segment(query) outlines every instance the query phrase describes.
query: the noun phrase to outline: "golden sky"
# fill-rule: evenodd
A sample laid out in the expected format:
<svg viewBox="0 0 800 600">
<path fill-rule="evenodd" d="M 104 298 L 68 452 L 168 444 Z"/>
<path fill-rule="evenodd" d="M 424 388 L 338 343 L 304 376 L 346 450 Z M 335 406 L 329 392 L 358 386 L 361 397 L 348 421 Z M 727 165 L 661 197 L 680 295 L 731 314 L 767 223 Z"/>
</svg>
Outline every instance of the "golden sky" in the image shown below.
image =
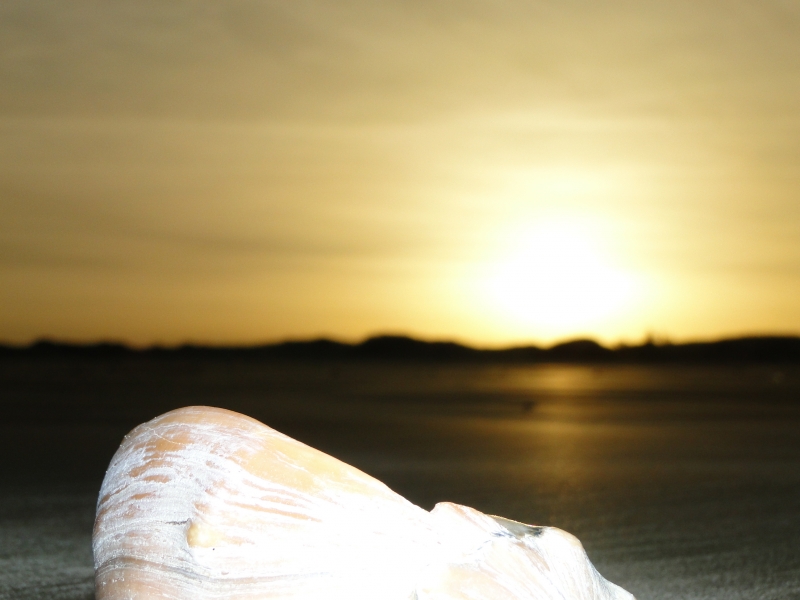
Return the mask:
<svg viewBox="0 0 800 600">
<path fill-rule="evenodd" d="M 117 339 L 139 344 L 180 342 L 245 343 L 326 335 L 348 340 L 390 332 L 492 345 L 592 336 L 604 342 L 639 341 L 649 333 L 678 340 L 756 333 L 800 333 L 800 3 L 795 0 L 482 1 L 398 0 L 129 0 L 4 0 L 0 5 L 0 341 L 24 342 L 43 336 L 73 340 Z"/>
</svg>

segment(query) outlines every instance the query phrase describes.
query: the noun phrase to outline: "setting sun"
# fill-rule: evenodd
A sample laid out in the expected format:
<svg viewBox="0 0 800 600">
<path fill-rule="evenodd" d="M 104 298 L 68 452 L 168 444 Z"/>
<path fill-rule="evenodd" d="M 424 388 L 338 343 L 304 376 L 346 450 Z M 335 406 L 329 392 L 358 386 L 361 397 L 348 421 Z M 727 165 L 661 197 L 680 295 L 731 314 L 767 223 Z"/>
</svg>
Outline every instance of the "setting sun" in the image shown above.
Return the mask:
<svg viewBox="0 0 800 600">
<path fill-rule="evenodd" d="M 491 300 L 506 317 L 525 325 L 565 329 L 576 327 L 591 327 L 627 308 L 634 299 L 636 287 L 632 276 L 615 266 L 600 244 L 586 229 L 574 224 L 550 222 L 529 229 L 521 235 L 510 252 L 491 266 L 486 287 Z"/>
</svg>

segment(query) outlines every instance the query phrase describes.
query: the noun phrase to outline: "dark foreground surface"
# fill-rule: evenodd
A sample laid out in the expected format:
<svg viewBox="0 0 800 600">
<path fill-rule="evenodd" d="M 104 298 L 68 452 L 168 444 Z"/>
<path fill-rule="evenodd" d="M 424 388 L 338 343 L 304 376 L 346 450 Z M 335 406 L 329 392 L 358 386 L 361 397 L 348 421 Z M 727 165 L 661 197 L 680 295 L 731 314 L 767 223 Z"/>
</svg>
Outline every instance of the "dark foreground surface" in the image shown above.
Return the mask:
<svg viewBox="0 0 800 600">
<path fill-rule="evenodd" d="M 800 368 L 793 366 L 548 366 L 514 367 L 337 363 L 296 364 L 259 361 L 127 359 L 5 359 L 0 362 L 0 469 L 0 599 L 88 599 L 93 597 L 90 537 L 96 495 L 105 468 L 122 436 L 134 425 L 172 408 L 192 404 L 222 406 L 243 412 L 361 468 L 425 508 L 445 499 L 525 522 L 559 526 L 579 536 L 601 573 L 643 599 L 800 599 Z"/>
</svg>

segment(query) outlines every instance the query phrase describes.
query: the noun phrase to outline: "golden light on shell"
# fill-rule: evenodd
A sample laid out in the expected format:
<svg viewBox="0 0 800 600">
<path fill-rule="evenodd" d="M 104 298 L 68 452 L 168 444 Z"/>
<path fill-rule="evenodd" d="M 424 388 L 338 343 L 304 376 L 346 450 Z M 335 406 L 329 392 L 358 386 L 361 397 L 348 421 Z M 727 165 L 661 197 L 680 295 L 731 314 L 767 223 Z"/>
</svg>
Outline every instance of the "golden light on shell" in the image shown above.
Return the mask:
<svg viewBox="0 0 800 600">
<path fill-rule="evenodd" d="M 603 578 L 593 566 L 577 538 L 555 527 L 527 525 L 443 501 L 429 512 L 411 503 L 377 480 L 351 466 L 238 413 L 210 407 L 187 407 L 167 413 L 134 429 L 123 441 L 108 469 L 99 495 L 93 538 L 97 600 L 488 600 L 511 599 L 564 600 L 635 600 L 631 594 Z"/>
<path fill-rule="evenodd" d="M 549 220 L 519 231 L 513 236 L 510 248 L 489 267 L 485 283 L 486 294 L 494 309 L 506 319 L 528 326 L 535 326 L 549 333 L 568 332 L 574 328 L 590 328 L 616 317 L 630 307 L 637 295 L 638 287 L 634 275 L 617 266 L 594 230 L 580 223 L 563 220 Z"/>
</svg>

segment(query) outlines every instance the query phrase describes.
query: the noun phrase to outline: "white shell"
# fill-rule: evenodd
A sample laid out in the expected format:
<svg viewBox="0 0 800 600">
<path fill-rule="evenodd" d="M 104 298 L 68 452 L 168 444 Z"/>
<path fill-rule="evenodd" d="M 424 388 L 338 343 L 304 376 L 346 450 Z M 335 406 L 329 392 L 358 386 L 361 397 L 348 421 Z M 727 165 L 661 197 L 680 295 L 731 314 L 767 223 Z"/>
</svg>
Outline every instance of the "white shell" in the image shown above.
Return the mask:
<svg viewBox="0 0 800 600">
<path fill-rule="evenodd" d="M 93 538 L 97 600 L 254 600 L 258 599 L 357 600 L 496 600 L 500 599 L 573 600 L 628 600 L 634 597 L 597 574 L 577 539 L 557 528 L 528 526 L 454 504 L 440 503 L 429 513 L 402 498 L 379 481 L 342 462 L 290 438 L 244 415 L 210 407 L 189 407 L 170 412 L 132 430 L 112 460 L 100 492 Z"/>
</svg>

